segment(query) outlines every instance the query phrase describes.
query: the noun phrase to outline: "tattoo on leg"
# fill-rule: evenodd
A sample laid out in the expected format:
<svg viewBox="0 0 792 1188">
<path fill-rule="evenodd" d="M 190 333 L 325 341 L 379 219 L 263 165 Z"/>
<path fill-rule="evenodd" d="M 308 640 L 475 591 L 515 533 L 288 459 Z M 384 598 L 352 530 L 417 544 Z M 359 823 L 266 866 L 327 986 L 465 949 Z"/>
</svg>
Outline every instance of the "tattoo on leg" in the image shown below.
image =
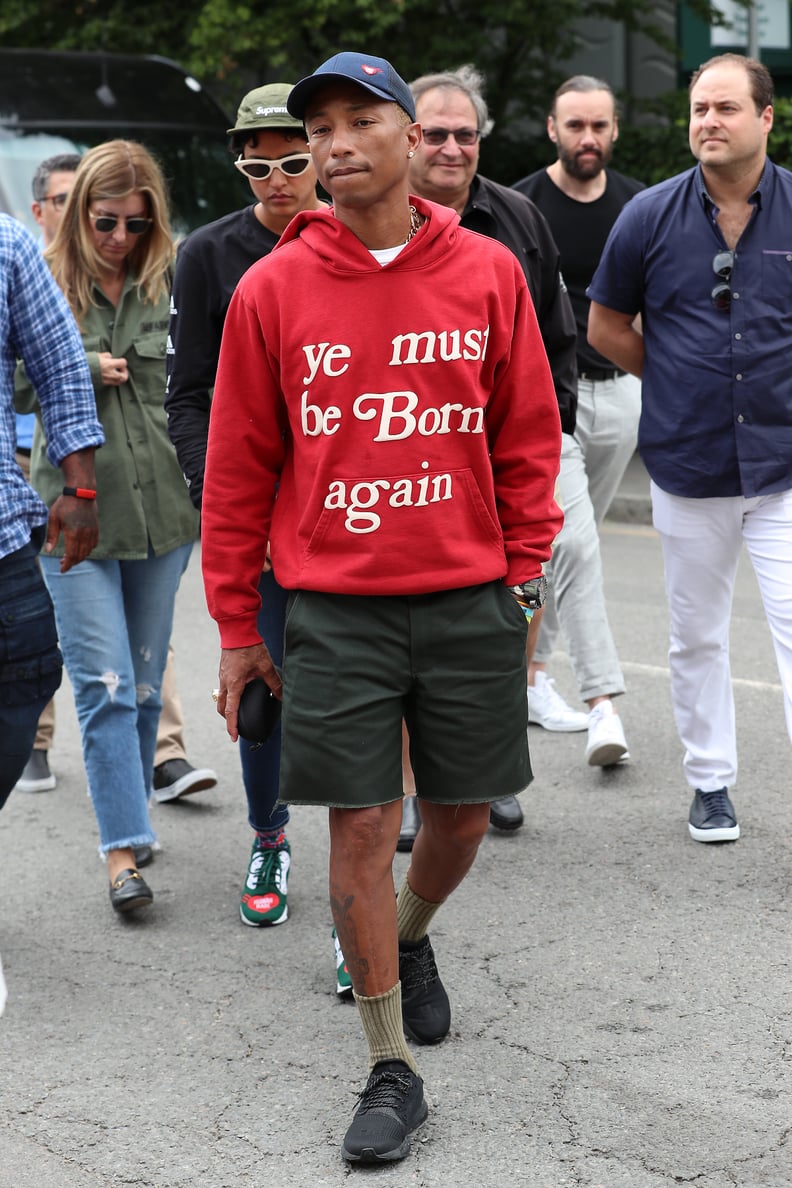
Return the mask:
<svg viewBox="0 0 792 1188">
<path fill-rule="evenodd" d="M 352 894 L 342 898 L 330 892 L 330 903 L 334 921 L 351 979 L 356 990 L 361 987 L 370 970 L 368 959 L 358 952 L 358 937 L 357 928 L 351 917 L 351 910 L 356 898 Z"/>
</svg>

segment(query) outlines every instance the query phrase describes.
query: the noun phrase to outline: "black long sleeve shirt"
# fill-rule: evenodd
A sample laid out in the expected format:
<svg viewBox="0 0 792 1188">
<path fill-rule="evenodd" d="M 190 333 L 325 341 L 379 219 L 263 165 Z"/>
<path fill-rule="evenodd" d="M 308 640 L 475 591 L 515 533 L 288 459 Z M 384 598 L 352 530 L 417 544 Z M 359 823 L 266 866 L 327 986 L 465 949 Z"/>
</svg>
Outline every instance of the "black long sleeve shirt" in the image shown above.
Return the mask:
<svg viewBox="0 0 792 1188">
<path fill-rule="evenodd" d="M 462 226 L 496 239 L 510 249 L 521 263 L 535 308 L 539 327 L 552 373 L 564 433 L 574 433 L 577 404 L 576 328 L 574 315 L 560 269 L 560 256 L 547 222 L 533 202 L 512 190 L 477 174 L 471 186 L 467 204 L 461 218 Z"/>
<path fill-rule="evenodd" d="M 256 219 L 252 205 L 194 231 L 179 247 L 172 290 L 167 359 L 167 383 L 165 405 L 168 418 L 168 429 L 194 505 L 200 509 L 201 503 L 212 391 L 214 386 L 224 323 L 230 301 L 238 282 L 249 267 L 273 250 L 279 239 Z"/>
</svg>

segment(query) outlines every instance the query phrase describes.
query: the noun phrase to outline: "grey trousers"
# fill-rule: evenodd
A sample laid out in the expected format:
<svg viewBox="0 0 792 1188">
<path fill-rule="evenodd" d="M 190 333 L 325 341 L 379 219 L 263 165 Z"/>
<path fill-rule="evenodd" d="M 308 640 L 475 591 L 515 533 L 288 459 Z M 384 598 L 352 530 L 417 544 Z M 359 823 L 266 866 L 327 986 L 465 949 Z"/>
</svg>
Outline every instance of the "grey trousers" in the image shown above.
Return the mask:
<svg viewBox="0 0 792 1188">
<path fill-rule="evenodd" d="M 608 380 L 579 382 L 576 434 L 563 436 L 558 492 L 565 517 L 563 528 L 556 539 L 552 559 L 546 570 L 552 586 L 543 617 L 534 662 L 547 663 L 557 642 L 559 629 L 563 632 L 582 701 L 605 695 L 614 696 L 625 691 L 624 681 L 607 615 L 599 541 L 599 527 L 611 503 L 636 446 L 638 422 L 640 414 L 640 381 L 629 375 Z"/>
</svg>

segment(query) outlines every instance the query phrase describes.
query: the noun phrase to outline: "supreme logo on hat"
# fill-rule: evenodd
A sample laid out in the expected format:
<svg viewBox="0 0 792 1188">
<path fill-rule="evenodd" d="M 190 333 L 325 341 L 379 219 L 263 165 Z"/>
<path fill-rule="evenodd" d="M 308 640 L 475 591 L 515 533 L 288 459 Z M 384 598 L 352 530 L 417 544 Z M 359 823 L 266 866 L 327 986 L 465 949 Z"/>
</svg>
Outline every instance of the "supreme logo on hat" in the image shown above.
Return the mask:
<svg viewBox="0 0 792 1188">
<path fill-rule="evenodd" d="M 361 68 L 366 75 L 374 75 L 380 73 L 384 73 L 382 69 L 378 67 L 375 67 L 363 64 Z"/>
</svg>

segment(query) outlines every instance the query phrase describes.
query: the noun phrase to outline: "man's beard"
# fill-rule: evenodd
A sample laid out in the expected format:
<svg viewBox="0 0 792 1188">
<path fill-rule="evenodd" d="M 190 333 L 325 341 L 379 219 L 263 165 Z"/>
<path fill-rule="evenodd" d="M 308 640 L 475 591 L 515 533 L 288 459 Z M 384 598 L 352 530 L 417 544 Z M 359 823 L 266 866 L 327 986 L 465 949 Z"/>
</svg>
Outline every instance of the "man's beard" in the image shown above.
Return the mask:
<svg viewBox="0 0 792 1188">
<path fill-rule="evenodd" d="M 612 147 L 608 146 L 602 153 L 597 152 L 597 157 L 590 155 L 598 150 L 587 150 L 589 159 L 581 163 L 580 154 L 570 152 L 559 146 L 559 158 L 564 169 L 569 175 L 577 180 L 586 181 L 597 177 L 610 161 L 612 154 Z"/>
</svg>

